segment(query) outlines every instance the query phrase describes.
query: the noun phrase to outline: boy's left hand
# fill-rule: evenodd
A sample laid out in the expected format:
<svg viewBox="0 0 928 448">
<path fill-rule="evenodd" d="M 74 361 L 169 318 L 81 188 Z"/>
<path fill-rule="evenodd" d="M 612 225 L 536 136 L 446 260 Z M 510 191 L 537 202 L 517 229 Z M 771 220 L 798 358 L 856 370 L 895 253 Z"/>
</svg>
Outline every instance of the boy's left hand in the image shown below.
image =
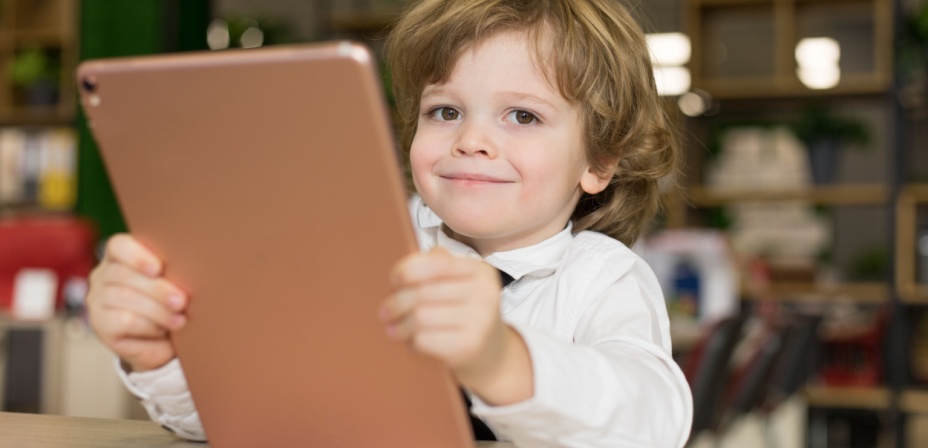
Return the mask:
<svg viewBox="0 0 928 448">
<path fill-rule="evenodd" d="M 531 397 L 531 366 L 528 351 L 517 332 L 503 322 L 500 311 L 500 276 L 496 269 L 483 261 L 453 256 L 443 249 L 437 248 L 427 253 L 413 254 L 401 260 L 395 267 L 391 280 L 396 290 L 382 305 L 379 312 L 389 336 L 408 343 L 416 350 L 440 359 L 451 368 L 461 383 L 489 402 L 516 402 Z M 528 396 L 510 397 L 499 396 L 495 391 L 505 390 L 505 396 L 515 392 L 510 385 L 513 381 L 527 386 Z"/>
</svg>

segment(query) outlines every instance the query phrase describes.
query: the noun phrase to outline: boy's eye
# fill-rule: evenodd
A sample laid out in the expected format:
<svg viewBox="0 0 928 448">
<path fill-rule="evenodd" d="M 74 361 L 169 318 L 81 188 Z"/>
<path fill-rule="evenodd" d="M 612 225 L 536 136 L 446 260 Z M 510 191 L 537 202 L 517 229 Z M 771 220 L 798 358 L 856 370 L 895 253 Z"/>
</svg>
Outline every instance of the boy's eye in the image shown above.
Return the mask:
<svg viewBox="0 0 928 448">
<path fill-rule="evenodd" d="M 442 108 L 441 111 L 441 115 L 444 120 L 451 121 L 456 119 L 460 116 L 459 115 L 458 111 L 455 110 L 450 108 Z"/>
<path fill-rule="evenodd" d="M 452 121 L 456 120 L 460 118 L 460 112 L 452 108 L 448 107 L 440 107 L 433 109 L 430 113 L 431 117 L 446 121 Z"/>
<path fill-rule="evenodd" d="M 537 121 L 537 117 L 533 113 L 523 110 L 517 110 L 510 113 L 513 119 L 519 124 L 526 125 L 534 123 Z"/>
</svg>

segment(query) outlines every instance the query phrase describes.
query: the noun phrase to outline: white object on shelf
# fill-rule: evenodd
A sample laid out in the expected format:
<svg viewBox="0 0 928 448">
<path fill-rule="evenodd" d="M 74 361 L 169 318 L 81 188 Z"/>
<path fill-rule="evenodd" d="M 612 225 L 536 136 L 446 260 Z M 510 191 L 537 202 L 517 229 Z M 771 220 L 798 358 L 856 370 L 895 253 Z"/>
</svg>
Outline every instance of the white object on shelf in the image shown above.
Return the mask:
<svg viewBox="0 0 928 448">
<path fill-rule="evenodd" d="M 693 266 L 699 277 L 699 299 L 697 316 L 698 322 L 708 322 L 738 313 L 739 307 L 738 293 L 739 273 L 730 250 L 728 238 L 719 231 L 689 229 L 687 230 L 670 230 L 659 232 L 640 242 L 634 249 L 651 267 L 661 286 L 663 292 L 668 299 L 674 292 L 674 269 L 684 259 Z"/>
<path fill-rule="evenodd" d="M 792 132 L 783 127 L 769 128 L 747 126 L 729 129 L 722 137 L 722 152 L 707 173 L 707 184 L 715 191 L 803 191 L 811 187 L 811 177 L 808 159 L 802 145 Z M 763 256 L 778 266 L 810 266 L 822 251 L 829 249 L 833 238 L 831 226 L 827 219 L 816 214 L 813 205 L 806 201 L 797 200 L 772 203 L 745 201 L 725 207 L 733 222 L 730 231 L 732 245 L 736 253 L 745 256 Z"/>
<path fill-rule="evenodd" d="M 24 268 L 17 273 L 14 279 L 14 288 L 12 302 L 12 315 L 16 320 L 33 321 L 45 321 L 54 318 L 58 282 L 57 275 L 54 271 L 47 269 Z"/>
</svg>

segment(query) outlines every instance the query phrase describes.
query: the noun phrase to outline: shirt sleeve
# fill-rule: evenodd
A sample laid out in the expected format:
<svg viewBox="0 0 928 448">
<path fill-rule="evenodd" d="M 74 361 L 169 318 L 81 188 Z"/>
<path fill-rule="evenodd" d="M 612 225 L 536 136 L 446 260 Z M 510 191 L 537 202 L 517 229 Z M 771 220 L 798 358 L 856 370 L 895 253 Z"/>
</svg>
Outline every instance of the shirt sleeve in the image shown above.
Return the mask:
<svg viewBox="0 0 928 448">
<path fill-rule="evenodd" d="M 152 420 L 160 424 L 166 429 L 187 440 L 200 441 L 206 441 L 206 436 L 189 390 L 180 362 L 176 358 L 159 368 L 150 371 L 126 373 L 117 358 L 116 363 L 116 369 L 121 379 L 131 393 L 138 398 Z"/>
<path fill-rule="evenodd" d="M 512 323 L 525 342 L 532 358 L 535 390 L 531 399 L 510 406 L 491 406 L 474 396 L 472 412 L 489 423 L 498 433 L 521 447 L 681 447 L 688 439 L 692 416 L 692 398 L 688 383 L 669 352 L 669 336 L 666 327 L 666 309 L 653 296 L 653 289 L 642 287 L 635 275 L 626 275 L 601 290 L 582 312 L 571 342 L 543 329 Z"/>
</svg>

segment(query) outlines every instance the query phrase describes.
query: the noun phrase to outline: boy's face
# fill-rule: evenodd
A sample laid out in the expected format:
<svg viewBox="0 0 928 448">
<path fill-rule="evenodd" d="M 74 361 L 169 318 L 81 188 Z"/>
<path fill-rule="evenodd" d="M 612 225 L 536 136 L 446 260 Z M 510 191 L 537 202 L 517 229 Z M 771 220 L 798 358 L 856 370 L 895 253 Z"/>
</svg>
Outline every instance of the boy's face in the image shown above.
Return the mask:
<svg viewBox="0 0 928 448">
<path fill-rule="evenodd" d="M 608 179 L 591 172 L 585 155 L 583 133 L 578 112 L 548 81 L 534 63 L 534 51 L 524 32 L 505 32 L 494 35 L 463 53 L 446 84 L 426 86 L 422 95 L 417 132 L 411 146 L 410 156 L 414 184 L 424 201 L 454 233 L 453 237 L 469 245 L 485 256 L 495 252 L 525 247 L 542 241 L 563 230 L 583 191 L 596 194 L 608 185 Z"/>
</svg>

